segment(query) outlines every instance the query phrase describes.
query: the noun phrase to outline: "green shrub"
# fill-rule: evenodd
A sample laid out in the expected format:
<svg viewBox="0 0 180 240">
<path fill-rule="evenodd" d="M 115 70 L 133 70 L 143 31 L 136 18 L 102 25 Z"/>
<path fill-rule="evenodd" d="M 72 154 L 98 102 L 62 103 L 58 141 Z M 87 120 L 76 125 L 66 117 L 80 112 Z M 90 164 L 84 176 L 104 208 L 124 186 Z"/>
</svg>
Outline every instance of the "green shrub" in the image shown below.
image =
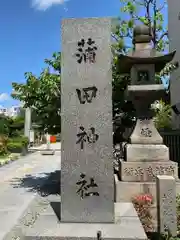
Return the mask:
<svg viewBox="0 0 180 240">
<path fill-rule="evenodd" d="M 171 105 L 167 104 L 165 104 L 162 100 L 160 101 L 155 101 L 158 103 L 158 107 L 156 107 L 154 106 L 153 108 L 155 112 L 155 116 L 153 120 L 154 120 L 155 125 L 158 130 L 165 129 L 171 129 L 171 122 L 172 114 Z"/>
<path fill-rule="evenodd" d="M 23 146 L 27 146 L 29 142 L 28 138 L 24 136 L 21 136 L 20 138 L 23 145 Z"/>
<path fill-rule="evenodd" d="M 24 147 L 27 147 L 28 143 L 28 138 L 24 136 L 18 136 L 20 137 L 16 137 L 10 138 L 8 139 L 7 148 L 9 152 L 17 153 L 21 153 Z"/>
<path fill-rule="evenodd" d="M 12 161 L 14 161 L 18 159 L 19 157 L 19 153 L 12 153 L 9 155 L 9 159 Z"/>
<path fill-rule="evenodd" d="M 7 135 L 9 135 L 9 131 L 10 119 L 7 117 L 0 114 L 0 134 Z"/>
<path fill-rule="evenodd" d="M 20 137 L 22 135 L 22 131 L 18 130 L 14 130 L 11 134 L 10 138 L 11 137 L 12 138 L 16 137 Z"/>
<path fill-rule="evenodd" d="M 8 161 L 8 159 L 0 159 L 0 165 L 3 165 L 7 163 Z"/>
<path fill-rule="evenodd" d="M 18 153 L 22 152 L 23 147 L 24 147 L 22 143 L 20 142 L 15 142 L 11 141 L 13 142 L 9 141 L 7 144 L 7 148 L 9 152 Z"/>
<path fill-rule="evenodd" d="M 8 152 L 6 146 L 0 146 L 0 156 L 4 156 L 7 155 Z"/>
<path fill-rule="evenodd" d="M 9 142 L 17 143 L 16 142 L 23 144 L 21 145 L 26 146 L 28 145 L 28 138 L 24 136 L 19 136 L 17 137 L 13 137 L 8 139 L 8 143 Z"/>
<path fill-rule="evenodd" d="M 0 156 L 4 156 L 8 154 L 7 145 L 8 137 L 4 135 L 0 135 Z"/>
</svg>

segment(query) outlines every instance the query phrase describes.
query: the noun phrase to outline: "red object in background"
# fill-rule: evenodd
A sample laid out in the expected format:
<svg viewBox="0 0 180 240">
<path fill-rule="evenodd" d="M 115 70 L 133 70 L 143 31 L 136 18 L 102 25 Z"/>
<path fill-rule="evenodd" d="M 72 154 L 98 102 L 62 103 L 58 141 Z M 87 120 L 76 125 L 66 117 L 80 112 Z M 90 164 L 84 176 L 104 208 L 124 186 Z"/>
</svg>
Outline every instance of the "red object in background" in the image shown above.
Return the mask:
<svg viewBox="0 0 180 240">
<path fill-rule="evenodd" d="M 55 143 L 56 141 L 56 136 L 50 136 L 50 143 Z"/>
</svg>

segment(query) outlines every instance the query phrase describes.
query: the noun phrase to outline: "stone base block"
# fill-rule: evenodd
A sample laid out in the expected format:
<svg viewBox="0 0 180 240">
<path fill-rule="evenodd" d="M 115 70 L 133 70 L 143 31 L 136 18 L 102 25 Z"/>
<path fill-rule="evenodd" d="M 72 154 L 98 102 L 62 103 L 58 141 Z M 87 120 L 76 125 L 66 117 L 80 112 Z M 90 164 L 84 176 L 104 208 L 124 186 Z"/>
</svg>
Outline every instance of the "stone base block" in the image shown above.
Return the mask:
<svg viewBox="0 0 180 240">
<path fill-rule="evenodd" d="M 140 161 L 138 162 L 157 161 L 168 161 L 169 159 L 169 149 L 166 145 L 160 144 L 162 145 L 157 145 L 139 144 L 127 144 L 126 147 L 126 160 L 129 162 Z"/>
<path fill-rule="evenodd" d="M 43 150 L 41 153 L 41 155 L 54 155 L 55 151 L 53 150 Z"/>
<path fill-rule="evenodd" d="M 170 161 L 162 162 L 159 161 L 155 162 L 126 162 L 122 161 L 120 165 L 119 176 L 121 180 L 121 181 L 134 182 L 143 182 L 150 181 L 148 182 L 154 181 L 156 180 L 156 176 L 159 175 L 167 175 L 174 176 L 175 179 L 178 179 L 178 164 L 175 162 Z"/>
<path fill-rule="evenodd" d="M 155 206 L 156 204 L 156 182 L 125 182 L 119 181 L 116 175 L 115 176 L 115 189 L 116 191 L 115 202 L 131 202 L 133 196 L 143 193 L 147 193 L 152 194 L 153 198 L 155 201 Z M 180 182 L 179 179 L 176 183 L 176 194 L 180 194 Z"/>
<path fill-rule="evenodd" d="M 154 229 L 154 231 L 157 231 L 157 207 L 156 188 L 156 182 L 145 182 L 147 183 L 139 182 L 125 182 L 119 181 L 116 175 L 115 176 L 115 187 L 116 193 L 115 198 L 115 202 L 131 202 L 133 197 L 139 194 L 147 193 L 152 195 L 154 204 L 151 206 L 150 210 L 152 217 L 152 221 Z M 176 183 L 176 195 L 180 194 L 180 183 L 178 180 Z"/>
<path fill-rule="evenodd" d="M 38 219 L 33 226 L 26 231 L 25 239 L 30 240 L 39 239 L 43 240 L 47 239 L 56 240 L 60 239 L 61 240 L 93 240 L 97 240 L 97 232 L 100 231 L 102 239 L 109 239 L 113 240 L 114 239 L 118 240 L 123 239 L 131 240 L 136 239 L 136 240 L 140 239 L 144 240 L 148 238 L 147 237 L 142 226 L 135 210 L 132 203 L 115 203 L 115 224 L 109 223 L 102 224 L 88 223 L 63 223 L 59 222 L 53 210 L 50 206 L 45 213 L 41 214 Z M 57 204 L 60 206 L 60 203 Z"/>
<path fill-rule="evenodd" d="M 152 217 L 152 221 L 154 229 L 154 231 L 157 231 L 157 215 L 156 188 L 156 183 L 154 182 L 145 182 L 147 183 L 139 182 L 123 182 L 118 180 L 117 176 L 115 176 L 115 187 L 116 191 L 115 202 L 128 202 L 132 201 L 132 198 L 137 195 L 140 194 L 147 193 L 152 195 L 154 204 L 151 206 L 150 210 Z M 180 182 L 176 182 L 176 195 L 180 194 Z"/>
<path fill-rule="evenodd" d="M 159 133 L 154 125 L 153 119 L 137 119 L 135 128 L 130 137 L 131 143 L 134 144 L 163 144 L 163 140 Z M 131 87 L 139 87 L 138 85 L 131 85 Z M 141 85 L 140 87 L 147 87 L 147 85 Z M 154 87 L 158 87 L 156 86 L 154 85 Z M 149 84 L 148 88 L 150 86 Z"/>
</svg>

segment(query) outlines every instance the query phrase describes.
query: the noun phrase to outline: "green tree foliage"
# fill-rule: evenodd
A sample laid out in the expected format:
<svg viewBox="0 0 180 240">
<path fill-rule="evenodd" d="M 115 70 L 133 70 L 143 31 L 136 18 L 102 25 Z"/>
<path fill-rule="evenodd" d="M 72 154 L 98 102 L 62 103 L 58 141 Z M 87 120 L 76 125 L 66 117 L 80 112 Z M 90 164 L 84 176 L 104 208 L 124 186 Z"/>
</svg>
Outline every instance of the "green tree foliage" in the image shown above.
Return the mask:
<svg viewBox="0 0 180 240">
<path fill-rule="evenodd" d="M 122 121 L 121 126 L 127 127 L 128 125 L 131 126 L 132 120 L 135 115 L 134 109 L 132 103 L 127 101 L 125 95 L 127 86 L 130 80 L 130 76 L 120 76 L 117 70 L 117 61 L 119 53 L 126 54 L 132 49 L 132 46 L 133 27 L 137 24 L 142 23 L 147 25 L 152 29 L 153 45 L 157 50 L 162 52 L 167 50 L 168 42 L 168 33 L 167 28 L 164 23 L 164 7 L 166 6 L 166 2 L 162 3 L 162 0 L 120 0 L 121 11 L 119 19 L 115 19 L 112 28 L 112 42 L 113 64 L 112 62 L 113 80 L 112 84 L 113 88 L 113 113 L 114 121 L 118 114 L 121 114 Z M 37 122 L 42 129 L 46 129 L 51 133 L 56 133 L 60 132 L 60 104 L 61 106 L 60 97 L 61 93 L 60 86 L 60 76 L 61 72 L 60 57 L 60 53 L 54 53 L 52 59 L 46 59 L 45 62 L 47 66 L 38 77 L 30 73 L 25 73 L 26 83 L 24 84 L 13 83 L 13 87 L 15 92 L 12 96 L 17 99 L 24 102 L 24 107 L 32 107 L 35 112 Z M 156 76 L 157 83 L 161 81 L 161 77 L 170 73 L 177 66 L 170 64 L 166 69 Z M 53 74 L 50 70 L 54 70 Z"/>
<path fill-rule="evenodd" d="M 31 107 L 33 111 L 33 117 L 38 125 L 39 125 L 41 129 L 45 129 L 50 133 L 56 133 L 60 132 L 60 108 L 61 104 L 60 97 L 61 96 L 60 91 L 60 74 L 61 70 L 60 63 L 60 53 L 54 53 L 51 59 L 44 59 L 47 66 L 42 72 L 39 77 L 36 76 L 29 72 L 25 73 L 26 83 L 22 84 L 12 83 L 14 90 L 12 97 L 21 101 L 24 102 L 24 108 Z"/>
<path fill-rule="evenodd" d="M 12 137 L 16 136 L 23 135 L 24 125 L 24 118 L 20 117 L 22 116 L 13 117 L 15 118 L 9 117 L 8 117 L 2 114 L 1 116 L 0 114 L 0 135 L 4 135 L 8 137 Z"/>
<path fill-rule="evenodd" d="M 0 156 L 3 156 L 9 153 L 10 152 L 16 151 L 21 152 L 23 148 L 23 147 L 27 146 L 28 142 L 28 138 L 24 136 L 23 137 L 24 131 L 24 115 L 20 115 L 16 117 L 10 117 L 6 116 L 3 114 L 1 114 L 0 117 Z"/>
<path fill-rule="evenodd" d="M 9 135 L 10 132 L 11 118 L 4 116 L 6 115 L 1 114 L 0 117 L 0 135 Z"/>
<path fill-rule="evenodd" d="M 167 28 L 164 23 L 164 11 L 167 3 L 159 0 L 120 0 L 121 6 L 121 17 L 115 19 L 113 24 L 112 31 L 112 37 L 113 45 L 112 43 L 113 63 L 113 116 L 124 113 L 122 119 L 122 124 L 124 128 L 132 124 L 132 120 L 135 114 L 132 104 L 126 100 L 126 88 L 130 81 L 130 75 L 124 76 L 119 75 L 117 70 L 118 58 L 118 54 L 127 54 L 134 46 L 132 45 L 133 35 L 133 28 L 138 24 L 144 24 L 150 27 L 152 36 L 152 44 L 155 49 L 159 52 L 163 52 L 168 50 L 168 32 Z M 164 68 L 160 74 L 156 75 L 156 82 L 160 84 L 162 80 L 161 78 L 167 75 L 172 71 L 178 67 L 177 63 L 170 63 Z"/>
<path fill-rule="evenodd" d="M 25 121 L 23 116 L 19 116 L 15 117 L 10 120 L 9 131 L 9 137 L 13 137 L 21 135 L 25 134 L 24 133 L 24 121 Z"/>
<path fill-rule="evenodd" d="M 162 100 L 158 101 L 157 102 L 153 108 L 155 112 L 154 122 L 156 127 L 158 130 L 162 130 L 171 129 L 171 118 L 172 116 L 171 111 L 172 113 L 171 108 L 172 107 L 168 104 L 165 104 Z"/>
</svg>

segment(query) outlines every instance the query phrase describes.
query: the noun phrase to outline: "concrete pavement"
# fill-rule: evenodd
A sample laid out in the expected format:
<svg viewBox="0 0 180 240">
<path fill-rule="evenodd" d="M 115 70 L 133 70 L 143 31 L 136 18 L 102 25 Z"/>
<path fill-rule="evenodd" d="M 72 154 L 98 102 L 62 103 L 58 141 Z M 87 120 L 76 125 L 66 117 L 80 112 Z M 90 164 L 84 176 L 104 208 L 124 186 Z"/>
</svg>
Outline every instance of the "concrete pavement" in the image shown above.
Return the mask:
<svg viewBox="0 0 180 240">
<path fill-rule="evenodd" d="M 23 214 L 29 205 L 37 195 L 37 192 L 40 186 L 44 184 L 49 174 L 56 171 L 60 169 L 60 164 L 61 160 L 60 151 L 56 151 L 55 155 L 49 156 L 43 156 L 37 151 L 18 160 L 10 164 L 0 168 L 0 240 L 5 239 L 6 234 L 9 232 Z M 61 144 L 57 143 L 52 147 L 60 149 L 60 145 Z M 40 147 L 43 149 L 44 146 Z"/>
<path fill-rule="evenodd" d="M 47 144 L 42 144 L 42 145 L 35 147 L 30 147 L 29 150 L 36 151 L 42 151 L 46 149 L 47 148 Z M 61 149 L 61 143 L 59 142 L 55 143 L 51 143 L 50 145 L 50 149 L 58 151 L 62 150 Z"/>
</svg>

